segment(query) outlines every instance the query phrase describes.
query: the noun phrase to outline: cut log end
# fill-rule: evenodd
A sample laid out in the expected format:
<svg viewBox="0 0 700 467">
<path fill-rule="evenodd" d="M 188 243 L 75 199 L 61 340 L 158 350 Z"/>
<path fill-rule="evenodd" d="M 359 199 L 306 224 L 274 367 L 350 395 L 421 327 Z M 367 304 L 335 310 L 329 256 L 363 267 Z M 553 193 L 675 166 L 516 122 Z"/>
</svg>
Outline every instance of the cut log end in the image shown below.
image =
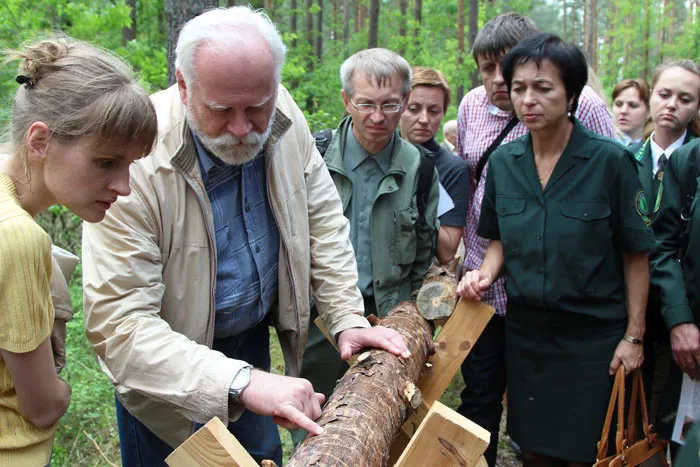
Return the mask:
<svg viewBox="0 0 700 467">
<path fill-rule="evenodd" d="M 458 299 L 456 292 L 457 283 L 455 278 L 442 275 L 438 275 L 425 280 L 425 281 L 419 292 L 416 300 L 418 309 L 421 315 L 427 320 L 432 320 L 448 318 L 454 310 Z"/>
</svg>

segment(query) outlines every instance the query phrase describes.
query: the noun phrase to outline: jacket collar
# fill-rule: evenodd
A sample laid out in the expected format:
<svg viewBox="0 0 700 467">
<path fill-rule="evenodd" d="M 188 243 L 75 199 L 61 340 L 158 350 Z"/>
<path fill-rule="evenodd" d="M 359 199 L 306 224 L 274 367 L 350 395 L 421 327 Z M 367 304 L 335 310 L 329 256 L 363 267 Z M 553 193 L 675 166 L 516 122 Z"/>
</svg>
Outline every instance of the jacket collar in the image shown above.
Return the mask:
<svg viewBox="0 0 700 467">
<path fill-rule="evenodd" d="M 349 130 L 352 117 L 347 115 L 341 122 L 324 156 L 324 159 L 329 170 L 339 173 L 347 177 L 343 164 L 343 160 L 345 145 L 345 139 Z M 386 174 L 392 174 L 405 175 L 407 171 L 407 167 L 412 157 L 411 152 L 405 149 L 410 148 L 419 151 L 409 143 L 401 138 L 397 130 L 394 136 L 394 141 L 389 168 Z"/>
</svg>

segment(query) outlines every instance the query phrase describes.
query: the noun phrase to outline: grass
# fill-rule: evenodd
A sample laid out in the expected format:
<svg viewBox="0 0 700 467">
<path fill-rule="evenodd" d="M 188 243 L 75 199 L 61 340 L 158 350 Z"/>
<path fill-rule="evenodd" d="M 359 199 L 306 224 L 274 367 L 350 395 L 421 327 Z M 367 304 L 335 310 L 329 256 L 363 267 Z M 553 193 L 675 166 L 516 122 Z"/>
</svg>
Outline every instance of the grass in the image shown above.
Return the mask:
<svg viewBox="0 0 700 467">
<path fill-rule="evenodd" d="M 114 392 L 111 384 L 107 377 L 101 370 L 96 357 L 89 345 L 83 328 L 82 295 L 78 274 L 71 286 L 71 293 L 75 312 L 74 319 L 68 323 L 67 336 L 67 364 L 62 376 L 72 386 L 71 404 L 69 410 L 59 423 L 52 459 L 52 466 L 117 466 L 121 464 L 114 406 Z M 456 408 L 459 403 L 459 392 L 464 385 L 459 373 L 441 399 L 450 408 Z M 283 360 L 276 334 L 271 332 L 272 372 L 282 374 L 284 370 Z M 284 460 L 288 459 L 292 449 L 291 437 L 286 429 L 280 429 L 284 452 Z"/>
</svg>

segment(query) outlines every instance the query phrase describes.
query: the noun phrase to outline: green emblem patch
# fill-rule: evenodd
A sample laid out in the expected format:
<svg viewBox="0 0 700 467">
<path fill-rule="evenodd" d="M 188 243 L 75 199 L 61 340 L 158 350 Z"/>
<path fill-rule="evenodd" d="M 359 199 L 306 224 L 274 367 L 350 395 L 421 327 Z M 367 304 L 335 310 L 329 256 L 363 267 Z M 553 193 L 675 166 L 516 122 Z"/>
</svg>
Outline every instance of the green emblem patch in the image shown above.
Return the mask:
<svg viewBox="0 0 700 467">
<path fill-rule="evenodd" d="M 645 195 L 643 191 L 639 191 L 636 197 L 635 206 L 637 211 L 639 215 L 644 222 L 647 226 L 651 224 L 651 220 L 649 214 L 649 208 L 647 200 Z"/>
</svg>

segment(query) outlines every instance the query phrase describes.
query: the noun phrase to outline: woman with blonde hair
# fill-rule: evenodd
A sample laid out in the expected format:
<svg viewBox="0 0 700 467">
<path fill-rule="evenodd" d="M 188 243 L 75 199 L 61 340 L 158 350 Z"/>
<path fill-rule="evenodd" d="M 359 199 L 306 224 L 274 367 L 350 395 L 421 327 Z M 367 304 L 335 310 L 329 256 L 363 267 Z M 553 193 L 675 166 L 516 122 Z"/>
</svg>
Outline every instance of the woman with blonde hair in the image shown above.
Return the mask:
<svg viewBox="0 0 700 467">
<path fill-rule="evenodd" d="M 0 465 L 23 466 L 43 466 L 49 464 L 57 421 L 68 409 L 71 388 L 57 376 L 52 352 L 51 337 L 55 314 L 49 287 L 52 274 L 51 239 L 35 220 L 36 215 L 55 204 L 62 204 L 87 222 L 100 222 L 115 199 L 129 194 L 129 165 L 150 151 L 157 134 L 156 115 L 147 94 L 134 80 L 124 61 L 108 52 L 75 40 L 62 38 L 44 40 L 7 54 L 7 61 L 19 61 L 18 87 L 13 103 L 11 119 L 11 155 L 0 168 Z"/>
</svg>

